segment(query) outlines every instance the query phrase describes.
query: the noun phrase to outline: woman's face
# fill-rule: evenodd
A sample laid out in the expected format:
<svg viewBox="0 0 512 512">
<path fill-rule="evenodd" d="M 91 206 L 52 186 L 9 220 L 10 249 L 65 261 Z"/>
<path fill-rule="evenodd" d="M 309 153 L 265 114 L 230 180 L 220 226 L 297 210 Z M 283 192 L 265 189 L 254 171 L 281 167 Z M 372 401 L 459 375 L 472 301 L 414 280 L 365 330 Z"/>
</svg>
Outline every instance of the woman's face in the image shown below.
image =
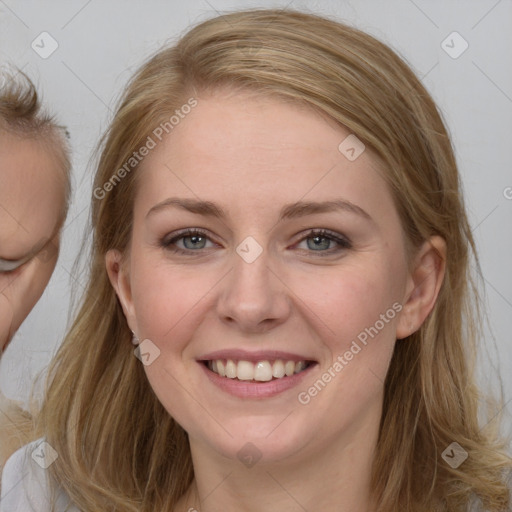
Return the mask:
<svg viewBox="0 0 512 512">
<path fill-rule="evenodd" d="M 57 230 L 63 205 L 63 184 L 58 178 L 55 158 L 45 147 L 43 142 L 33 139 L 16 136 L 7 132 L 0 132 L 0 139 L 0 259 L 0 353 L 4 350 L 14 334 L 39 299 L 48 283 L 57 261 L 59 238 Z"/>
<path fill-rule="evenodd" d="M 198 104 L 143 161 L 136 199 L 131 244 L 124 259 L 114 250 L 107 255 L 107 266 L 129 323 L 142 342 L 141 351 L 149 383 L 165 408 L 189 433 L 191 445 L 217 455 L 260 458 L 268 461 L 306 457 L 379 423 L 384 381 L 396 339 L 417 330 L 404 306 L 415 285 L 409 272 L 400 220 L 387 187 L 370 154 L 344 130 L 314 112 L 273 99 L 221 93 L 198 99 Z"/>
</svg>

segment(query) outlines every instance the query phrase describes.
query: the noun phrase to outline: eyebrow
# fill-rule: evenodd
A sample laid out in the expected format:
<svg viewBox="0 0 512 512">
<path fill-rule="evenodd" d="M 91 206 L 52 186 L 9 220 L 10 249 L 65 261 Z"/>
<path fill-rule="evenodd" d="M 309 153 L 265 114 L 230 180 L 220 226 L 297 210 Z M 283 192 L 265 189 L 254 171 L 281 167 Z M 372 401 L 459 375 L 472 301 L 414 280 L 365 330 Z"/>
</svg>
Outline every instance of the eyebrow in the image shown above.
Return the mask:
<svg viewBox="0 0 512 512">
<path fill-rule="evenodd" d="M 367 220 L 374 222 L 373 218 L 362 208 L 349 201 L 342 199 L 335 199 L 333 200 L 318 202 L 307 202 L 301 201 L 285 205 L 281 210 L 279 216 L 279 221 L 288 219 L 297 218 L 313 214 L 327 213 L 341 210 L 350 213 L 360 216 Z M 173 207 L 180 208 L 195 214 L 211 217 L 219 218 L 225 220 L 228 216 L 226 212 L 218 205 L 210 201 L 206 201 L 186 198 L 181 198 L 171 197 L 159 203 L 151 208 L 147 213 L 146 218 L 155 213 L 165 209 Z"/>
</svg>

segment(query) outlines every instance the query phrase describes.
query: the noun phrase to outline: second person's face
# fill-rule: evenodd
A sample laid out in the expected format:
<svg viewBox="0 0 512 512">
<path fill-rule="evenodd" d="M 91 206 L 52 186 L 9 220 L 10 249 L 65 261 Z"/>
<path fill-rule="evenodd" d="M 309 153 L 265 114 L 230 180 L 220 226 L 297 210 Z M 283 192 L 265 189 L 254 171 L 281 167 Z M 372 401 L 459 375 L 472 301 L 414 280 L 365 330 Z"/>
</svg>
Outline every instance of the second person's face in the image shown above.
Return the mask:
<svg viewBox="0 0 512 512">
<path fill-rule="evenodd" d="M 0 194 L 0 353 L 4 350 L 18 328 L 40 298 L 52 274 L 58 258 L 59 236 L 58 230 L 64 202 L 63 183 L 59 176 L 56 158 L 47 148 L 43 142 L 32 138 L 20 137 L 4 131 L 0 131 L 0 177 L 1 181 Z"/>
</svg>

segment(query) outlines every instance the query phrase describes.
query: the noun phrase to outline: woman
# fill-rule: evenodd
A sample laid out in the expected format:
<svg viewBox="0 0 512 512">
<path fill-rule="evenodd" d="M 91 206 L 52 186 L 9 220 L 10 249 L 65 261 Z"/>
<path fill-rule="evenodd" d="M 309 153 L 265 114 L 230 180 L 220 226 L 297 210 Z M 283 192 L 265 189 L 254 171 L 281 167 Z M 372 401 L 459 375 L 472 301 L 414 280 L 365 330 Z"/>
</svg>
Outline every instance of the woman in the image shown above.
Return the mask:
<svg viewBox="0 0 512 512">
<path fill-rule="evenodd" d="M 408 67 L 388 47 L 358 30 L 315 16 L 292 11 L 262 10 L 232 13 L 203 23 L 144 64 L 129 84 L 104 142 L 96 176 L 92 209 L 93 243 L 89 285 L 77 318 L 53 364 L 39 431 L 52 455 L 47 473 L 56 498 L 69 498 L 76 510 L 171 511 L 255 510 L 462 511 L 481 499 L 486 510 L 505 510 L 511 503 L 504 475 L 512 466 L 501 442 L 477 422 L 477 392 L 470 362 L 477 330 L 471 307 L 472 284 L 468 261 L 474 245 L 464 209 L 456 165 L 447 132 L 431 98 Z M 33 445 L 17 453 L 10 463 L 26 470 Z"/>
<path fill-rule="evenodd" d="M 53 272 L 58 258 L 60 234 L 67 212 L 70 192 L 70 163 L 68 146 L 61 129 L 50 116 L 43 112 L 34 85 L 24 73 L 19 71 L 15 74 L 1 73 L 0 78 L 0 203 L 0 357 L 11 341 L 15 333 L 41 296 L 48 283 Z M 28 442 L 32 426 L 32 416 L 0 393 L 0 473 L 7 458 L 21 446 Z"/>
</svg>

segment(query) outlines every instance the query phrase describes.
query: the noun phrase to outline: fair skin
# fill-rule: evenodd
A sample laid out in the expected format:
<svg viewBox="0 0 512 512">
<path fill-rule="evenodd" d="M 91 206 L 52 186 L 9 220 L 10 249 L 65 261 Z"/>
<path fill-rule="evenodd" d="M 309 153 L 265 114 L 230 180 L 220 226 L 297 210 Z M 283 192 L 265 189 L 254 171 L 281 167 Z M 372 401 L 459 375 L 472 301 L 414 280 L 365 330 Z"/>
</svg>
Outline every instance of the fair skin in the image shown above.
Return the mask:
<svg viewBox="0 0 512 512">
<path fill-rule="evenodd" d="M 107 269 L 131 330 L 160 349 L 160 356 L 144 368 L 152 388 L 166 409 L 189 434 L 195 479 L 174 512 L 196 509 L 201 512 L 311 510 L 366 512 L 377 510 L 370 500 L 370 473 L 382 410 L 383 385 L 395 342 L 417 330 L 433 307 L 445 269 L 435 249 L 444 254 L 444 242 L 436 236 L 421 247 L 409 269 L 400 221 L 390 194 L 369 150 L 351 162 L 337 149 L 349 133 L 316 113 L 274 99 L 219 91 L 214 95 L 199 98 L 197 106 L 144 161 L 134 207 L 134 222 L 130 246 L 124 255 L 113 249 L 106 256 Z M 216 375 L 202 362 L 218 349 L 254 360 L 272 359 L 271 351 L 282 351 L 313 364 L 297 375 L 267 382 L 235 380 Z M 396 303 L 402 306 L 374 337 L 305 405 L 297 397 L 322 377 L 364 329 L 374 325 Z M 278 219 L 283 206 L 300 201 L 319 202 L 341 199 L 359 207 Z M 154 207 L 171 197 L 211 201 L 226 211 L 225 219 L 190 212 L 173 206 Z M 235 249 L 250 235 L 263 251 L 250 263 Z M 203 238 L 183 237 L 167 248 L 162 246 L 187 228 L 200 228 L 207 233 Z M 322 236 L 309 234 L 312 229 L 323 229 L 350 240 L 349 248 Z M 288 379 L 293 382 L 272 394 L 269 386 Z M 229 381 L 229 390 L 218 383 Z"/>
<path fill-rule="evenodd" d="M 2 185 L 0 189 L 0 357 L 11 341 L 17 330 L 40 298 L 49 281 L 57 262 L 59 245 L 59 229 L 61 224 L 64 201 L 64 185 L 56 158 L 41 139 L 13 134 L 0 129 L 0 178 Z M 27 434 L 14 419 L 19 412 L 17 405 L 0 393 L 0 474 L 6 460 L 18 447 Z"/>
<path fill-rule="evenodd" d="M 51 276 L 57 262 L 59 243 L 59 232 L 64 196 L 64 186 L 55 156 L 48 150 L 43 141 L 30 137 L 16 134 L 3 130 L 0 134 L 0 175 L 2 184 L 0 191 L 0 354 L 6 349 L 14 334 L 41 296 Z"/>
</svg>

